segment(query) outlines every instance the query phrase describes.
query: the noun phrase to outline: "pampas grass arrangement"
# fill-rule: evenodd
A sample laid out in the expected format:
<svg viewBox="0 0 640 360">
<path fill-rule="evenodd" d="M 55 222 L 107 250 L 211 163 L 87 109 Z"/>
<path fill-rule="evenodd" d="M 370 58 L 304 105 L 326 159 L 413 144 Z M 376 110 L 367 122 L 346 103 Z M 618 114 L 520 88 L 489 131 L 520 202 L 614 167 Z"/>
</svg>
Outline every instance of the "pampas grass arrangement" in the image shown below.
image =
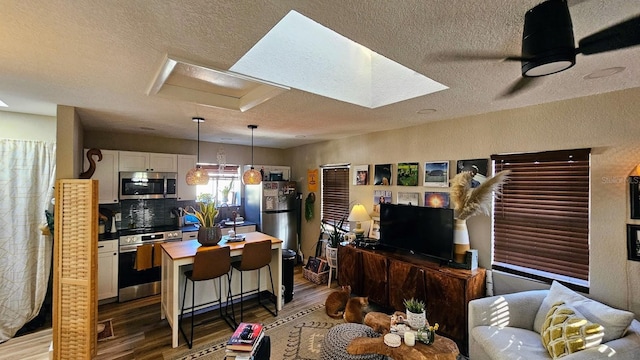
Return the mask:
<svg viewBox="0 0 640 360">
<path fill-rule="evenodd" d="M 457 220 L 465 220 L 472 216 L 482 213 L 489 216 L 491 209 L 491 200 L 494 192 L 499 193 L 503 184 L 508 178 L 509 170 L 505 170 L 498 173 L 475 188 L 471 188 L 471 182 L 473 175 L 467 171 L 457 174 L 452 180 L 450 196 L 453 204 Z"/>
</svg>

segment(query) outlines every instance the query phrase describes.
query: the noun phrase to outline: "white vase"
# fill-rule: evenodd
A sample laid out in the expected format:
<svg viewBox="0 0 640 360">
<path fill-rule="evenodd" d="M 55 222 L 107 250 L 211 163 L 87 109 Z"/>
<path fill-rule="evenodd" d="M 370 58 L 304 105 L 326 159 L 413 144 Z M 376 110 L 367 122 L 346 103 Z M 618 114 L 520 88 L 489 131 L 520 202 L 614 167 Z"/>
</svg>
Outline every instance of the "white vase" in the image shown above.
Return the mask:
<svg viewBox="0 0 640 360">
<path fill-rule="evenodd" d="M 470 249 L 470 245 L 468 232 L 466 222 L 466 220 L 455 219 L 454 226 L 454 261 L 458 263 L 464 263 L 465 259 L 466 251 Z"/>
<path fill-rule="evenodd" d="M 416 330 L 425 326 L 426 322 L 426 313 L 424 310 L 420 313 L 416 313 L 410 312 L 407 308 L 406 312 L 407 318 L 406 317 L 406 322 L 412 329 L 416 329 Z"/>
</svg>

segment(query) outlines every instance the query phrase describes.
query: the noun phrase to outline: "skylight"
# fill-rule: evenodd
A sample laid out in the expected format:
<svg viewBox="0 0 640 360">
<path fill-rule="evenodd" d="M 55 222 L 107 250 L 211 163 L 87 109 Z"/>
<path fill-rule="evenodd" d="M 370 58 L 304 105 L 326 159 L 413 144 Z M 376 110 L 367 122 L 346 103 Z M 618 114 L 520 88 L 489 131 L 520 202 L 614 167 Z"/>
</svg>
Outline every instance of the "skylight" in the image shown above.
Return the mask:
<svg viewBox="0 0 640 360">
<path fill-rule="evenodd" d="M 280 21 L 241 58 L 229 69 L 234 72 L 346 102 L 369 108 L 375 108 L 440 91 L 448 87 L 389 59 L 355 42 L 292 10 Z"/>
</svg>

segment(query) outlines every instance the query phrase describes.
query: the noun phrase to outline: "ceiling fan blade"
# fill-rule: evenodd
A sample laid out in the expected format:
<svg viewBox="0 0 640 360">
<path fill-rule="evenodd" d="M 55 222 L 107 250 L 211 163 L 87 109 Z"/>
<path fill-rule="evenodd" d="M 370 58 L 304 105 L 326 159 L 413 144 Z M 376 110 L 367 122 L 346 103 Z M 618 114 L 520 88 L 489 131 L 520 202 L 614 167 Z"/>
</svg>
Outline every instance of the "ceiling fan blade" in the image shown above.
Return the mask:
<svg viewBox="0 0 640 360">
<path fill-rule="evenodd" d="M 580 40 L 577 52 L 586 55 L 595 54 L 624 48 L 640 44 L 640 15 L 632 18 L 595 33 Z"/>
<path fill-rule="evenodd" d="M 540 79 L 539 77 L 522 77 L 517 80 L 510 85 L 497 99 L 503 99 L 511 97 L 516 95 L 524 90 L 532 88 Z"/>
<path fill-rule="evenodd" d="M 458 61 L 476 61 L 489 60 L 512 61 L 522 61 L 524 58 L 520 56 L 505 55 L 504 53 L 490 52 L 442 52 L 436 54 L 435 58 L 439 60 Z"/>
</svg>

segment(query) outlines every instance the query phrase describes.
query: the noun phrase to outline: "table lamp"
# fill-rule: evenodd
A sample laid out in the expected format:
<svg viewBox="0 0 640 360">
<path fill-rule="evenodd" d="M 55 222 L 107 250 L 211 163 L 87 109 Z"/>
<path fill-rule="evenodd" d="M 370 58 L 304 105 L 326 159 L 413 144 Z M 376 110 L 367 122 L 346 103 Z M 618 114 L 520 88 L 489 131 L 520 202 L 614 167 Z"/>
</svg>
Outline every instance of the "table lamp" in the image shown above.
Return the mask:
<svg viewBox="0 0 640 360">
<path fill-rule="evenodd" d="M 364 233 L 361 224 L 362 221 L 368 221 L 371 219 L 368 213 L 365 208 L 362 204 L 355 204 L 352 209 L 347 220 L 351 222 L 356 222 L 356 228 L 354 232 L 357 238 L 362 238 Z"/>
</svg>

